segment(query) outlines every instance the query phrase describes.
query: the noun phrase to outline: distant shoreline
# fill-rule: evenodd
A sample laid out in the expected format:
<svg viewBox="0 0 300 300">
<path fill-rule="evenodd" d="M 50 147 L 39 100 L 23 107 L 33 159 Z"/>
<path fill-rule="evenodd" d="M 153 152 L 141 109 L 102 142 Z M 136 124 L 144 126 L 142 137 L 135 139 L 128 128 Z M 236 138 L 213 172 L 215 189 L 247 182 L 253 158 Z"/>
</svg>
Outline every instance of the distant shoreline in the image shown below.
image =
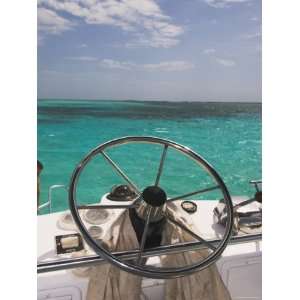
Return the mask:
<svg viewBox="0 0 300 300">
<path fill-rule="evenodd" d="M 45 101 L 64 101 L 81 102 L 85 101 L 90 102 L 110 102 L 108 101 L 115 102 L 137 102 L 160 103 L 208 103 L 212 104 L 214 103 L 218 103 L 227 104 L 225 103 L 232 104 L 234 103 L 239 104 L 262 104 L 262 101 L 206 101 L 208 100 L 203 101 L 199 100 L 191 101 L 180 101 L 160 100 L 139 100 L 127 99 L 123 100 L 119 99 L 120 100 L 114 99 L 80 99 L 60 98 L 37 98 L 37 100 L 42 102 Z"/>
</svg>

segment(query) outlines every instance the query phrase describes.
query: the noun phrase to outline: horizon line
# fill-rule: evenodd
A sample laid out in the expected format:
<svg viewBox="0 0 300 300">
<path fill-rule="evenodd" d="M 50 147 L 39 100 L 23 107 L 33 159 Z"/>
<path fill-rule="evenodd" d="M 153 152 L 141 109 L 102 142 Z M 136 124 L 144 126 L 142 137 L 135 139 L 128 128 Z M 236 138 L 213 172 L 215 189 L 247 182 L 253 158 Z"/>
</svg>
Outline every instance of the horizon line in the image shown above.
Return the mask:
<svg viewBox="0 0 300 300">
<path fill-rule="evenodd" d="M 98 99 L 78 98 L 74 99 L 70 98 L 39 98 L 38 96 L 37 101 L 53 101 L 57 100 L 72 101 L 99 101 L 97 102 L 104 101 L 110 101 L 131 102 L 158 102 L 179 103 L 239 103 L 252 104 L 250 103 L 257 104 L 262 104 L 262 100 L 260 101 L 244 101 L 240 100 L 236 101 L 231 101 L 211 100 L 152 100 L 146 100 L 138 99 L 140 100 L 134 99 Z"/>
</svg>

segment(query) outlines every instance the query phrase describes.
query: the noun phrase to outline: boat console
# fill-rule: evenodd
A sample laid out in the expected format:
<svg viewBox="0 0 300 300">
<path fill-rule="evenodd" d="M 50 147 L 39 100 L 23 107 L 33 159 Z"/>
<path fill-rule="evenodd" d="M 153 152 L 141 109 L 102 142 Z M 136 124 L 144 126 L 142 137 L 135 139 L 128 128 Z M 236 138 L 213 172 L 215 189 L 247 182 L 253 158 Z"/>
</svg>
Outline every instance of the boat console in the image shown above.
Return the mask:
<svg viewBox="0 0 300 300">
<path fill-rule="evenodd" d="M 213 167 L 198 154 L 187 147 L 171 141 L 153 137 L 123 137 L 100 145 L 94 149 L 79 162 L 72 175 L 69 187 L 69 211 L 40 216 L 38 218 L 38 274 L 39 299 L 45 299 L 45 293 L 52 299 L 85 299 L 88 282 L 88 274 L 93 266 L 110 263 L 124 271 L 143 277 L 143 292 L 140 299 L 163 299 L 163 286 L 166 279 L 176 278 L 200 272 L 216 262 L 223 280 L 230 292 L 232 299 L 261 299 L 261 225 L 262 209 L 261 192 L 257 187 L 261 182 L 255 182 L 256 193 L 253 198 L 231 197 L 226 186 L 221 177 Z M 154 144 L 162 148 L 155 178 L 149 179 L 149 185 L 139 186 L 129 177 L 121 166 L 109 156 L 109 149 L 122 146 L 126 144 Z M 201 185 L 195 190 L 176 195 L 168 195 L 167 187 L 160 185 L 168 153 L 170 149 L 192 160 L 211 180 L 211 185 Z M 89 163 L 100 155 L 125 183 L 114 186 L 111 191 L 103 195 L 98 203 L 81 203 L 78 199 L 78 187 Z M 131 249 L 110 247 L 117 230 L 126 236 L 129 227 L 120 219 L 127 214 L 138 243 L 137 247 Z M 182 265 L 163 265 L 161 258 L 178 253 L 187 253 L 205 250 L 206 256 Z M 174 241 L 167 238 L 165 232 L 166 224 L 171 224 L 190 238 L 186 242 Z M 74 295 L 63 291 L 58 298 L 58 289 L 64 290 L 65 286 L 74 288 Z M 219 199 L 210 199 L 209 193 L 213 191 L 218 191 L 220 195 Z"/>
</svg>

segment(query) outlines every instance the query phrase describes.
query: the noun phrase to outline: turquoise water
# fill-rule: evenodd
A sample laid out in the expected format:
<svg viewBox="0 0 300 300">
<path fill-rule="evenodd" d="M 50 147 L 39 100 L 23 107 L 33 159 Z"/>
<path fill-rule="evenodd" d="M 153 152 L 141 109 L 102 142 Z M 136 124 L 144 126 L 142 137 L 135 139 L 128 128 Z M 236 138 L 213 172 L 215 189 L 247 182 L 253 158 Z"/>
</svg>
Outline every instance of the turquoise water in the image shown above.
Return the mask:
<svg viewBox="0 0 300 300">
<path fill-rule="evenodd" d="M 89 151 L 105 141 L 128 135 L 134 135 L 155 136 L 172 140 L 189 147 L 196 151 L 215 167 L 225 182 L 232 195 L 244 195 L 251 196 L 254 190 L 249 184 L 249 179 L 261 179 L 261 104 L 253 103 L 208 103 L 120 101 L 38 100 L 38 159 L 45 165 L 41 177 L 41 203 L 47 202 L 48 187 L 54 184 L 69 184 L 70 177 L 74 169 L 79 162 Z M 155 178 L 162 149 L 157 146 L 140 145 L 136 146 L 129 145 L 114 149 L 109 154 L 139 187 L 151 184 Z M 161 180 L 161 184 L 170 196 L 190 192 L 210 185 L 212 180 L 198 167 L 184 156 L 170 150 L 167 155 L 164 171 Z M 78 202 L 83 203 L 91 203 L 96 201 L 115 184 L 122 183 L 121 178 L 116 175 L 102 157 L 98 156 L 90 165 L 79 180 L 78 193 Z M 67 193 L 63 190 L 56 190 L 53 194 L 53 203 L 54 211 L 59 211 L 67 208 Z M 212 199 L 220 197 L 217 192 L 212 192 L 202 197 Z"/>
</svg>

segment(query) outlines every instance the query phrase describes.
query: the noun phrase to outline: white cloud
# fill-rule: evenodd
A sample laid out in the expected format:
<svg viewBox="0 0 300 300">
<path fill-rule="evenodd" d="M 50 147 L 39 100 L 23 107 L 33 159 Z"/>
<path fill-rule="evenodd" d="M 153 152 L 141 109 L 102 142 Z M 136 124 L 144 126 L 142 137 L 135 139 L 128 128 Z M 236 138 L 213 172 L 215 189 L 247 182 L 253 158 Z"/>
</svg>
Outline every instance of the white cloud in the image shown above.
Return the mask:
<svg viewBox="0 0 300 300">
<path fill-rule="evenodd" d="M 251 17 L 250 20 L 254 22 L 258 22 L 259 20 L 259 18 L 254 16 L 255 17 Z"/>
<path fill-rule="evenodd" d="M 232 60 L 226 59 L 216 58 L 217 63 L 218 63 L 226 67 L 234 67 L 236 64 L 236 62 Z"/>
<path fill-rule="evenodd" d="M 254 32 L 256 33 L 246 34 L 242 35 L 242 38 L 247 39 L 253 39 L 261 37 L 261 32 Z"/>
<path fill-rule="evenodd" d="M 129 62 L 122 62 L 110 59 L 104 59 L 100 62 L 100 66 L 104 68 L 112 69 L 129 70 L 135 67 L 136 65 L 136 64 Z"/>
<path fill-rule="evenodd" d="M 209 55 L 214 53 L 217 51 L 213 48 L 207 48 L 209 49 L 205 49 L 201 52 L 203 52 L 203 54 Z"/>
<path fill-rule="evenodd" d="M 100 61 L 100 66 L 104 68 L 112 69 L 129 70 L 135 69 L 136 70 L 157 71 L 166 71 L 170 72 L 175 71 L 182 71 L 194 68 L 195 67 L 192 63 L 185 61 L 167 61 L 158 63 L 150 64 L 136 64 L 132 62 L 124 61 L 125 62 L 109 59 L 104 59 Z"/>
<path fill-rule="evenodd" d="M 107 25 L 119 27 L 123 30 L 133 32 L 137 38 L 126 46 L 134 47 L 139 46 L 164 47 L 166 48 L 174 46 L 179 42 L 178 37 L 184 32 L 183 28 L 173 23 L 170 17 L 164 14 L 157 3 L 152 0 L 125 0 L 121 1 L 117 0 L 79 0 L 75 1 L 67 0 L 38 0 L 39 7 L 44 7 L 55 11 L 68 13 L 75 17 L 80 18 L 89 24 L 103 25 Z"/>
<path fill-rule="evenodd" d="M 192 63 L 184 61 L 165 61 L 167 62 L 163 62 L 155 64 L 147 64 L 143 65 L 144 69 L 151 71 L 157 71 L 155 70 L 166 71 L 182 71 L 191 69 L 195 67 Z"/>
<path fill-rule="evenodd" d="M 60 34 L 65 31 L 72 29 L 74 25 L 74 23 L 60 16 L 55 12 L 51 10 L 41 7 L 39 7 L 37 16 L 38 18 L 38 30 L 43 33 L 54 34 Z M 40 39 L 44 39 L 41 36 Z"/>
<path fill-rule="evenodd" d="M 248 2 L 253 0 L 204 0 L 208 5 L 217 8 L 223 8 L 231 6 L 233 4 L 239 3 L 243 3 Z"/>
<path fill-rule="evenodd" d="M 236 64 L 237 63 L 233 60 L 221 58 L 215 57 L 215 55 L 212 55 L 216 53 L 216 49 L 212 48 L 210 48 L 203 50 L 203 54 L 209 55 L 219 64 L 225 67 L 234 67 Z"/>
<path fill-rule="evenodd" d="M 77 47 L 80 48 L 87 48 L 88 47 L 87 44 L 83 44 L 85 43 L 81 44 Z"/>
<path fill-rule="evenodd" d="M 86 61 L 97 61 L 98 59 L 99 58 L 88 56 L 79 56 L 77 57 L 66 57 L 66 59 L 71 60 Z"/>
</svg>

